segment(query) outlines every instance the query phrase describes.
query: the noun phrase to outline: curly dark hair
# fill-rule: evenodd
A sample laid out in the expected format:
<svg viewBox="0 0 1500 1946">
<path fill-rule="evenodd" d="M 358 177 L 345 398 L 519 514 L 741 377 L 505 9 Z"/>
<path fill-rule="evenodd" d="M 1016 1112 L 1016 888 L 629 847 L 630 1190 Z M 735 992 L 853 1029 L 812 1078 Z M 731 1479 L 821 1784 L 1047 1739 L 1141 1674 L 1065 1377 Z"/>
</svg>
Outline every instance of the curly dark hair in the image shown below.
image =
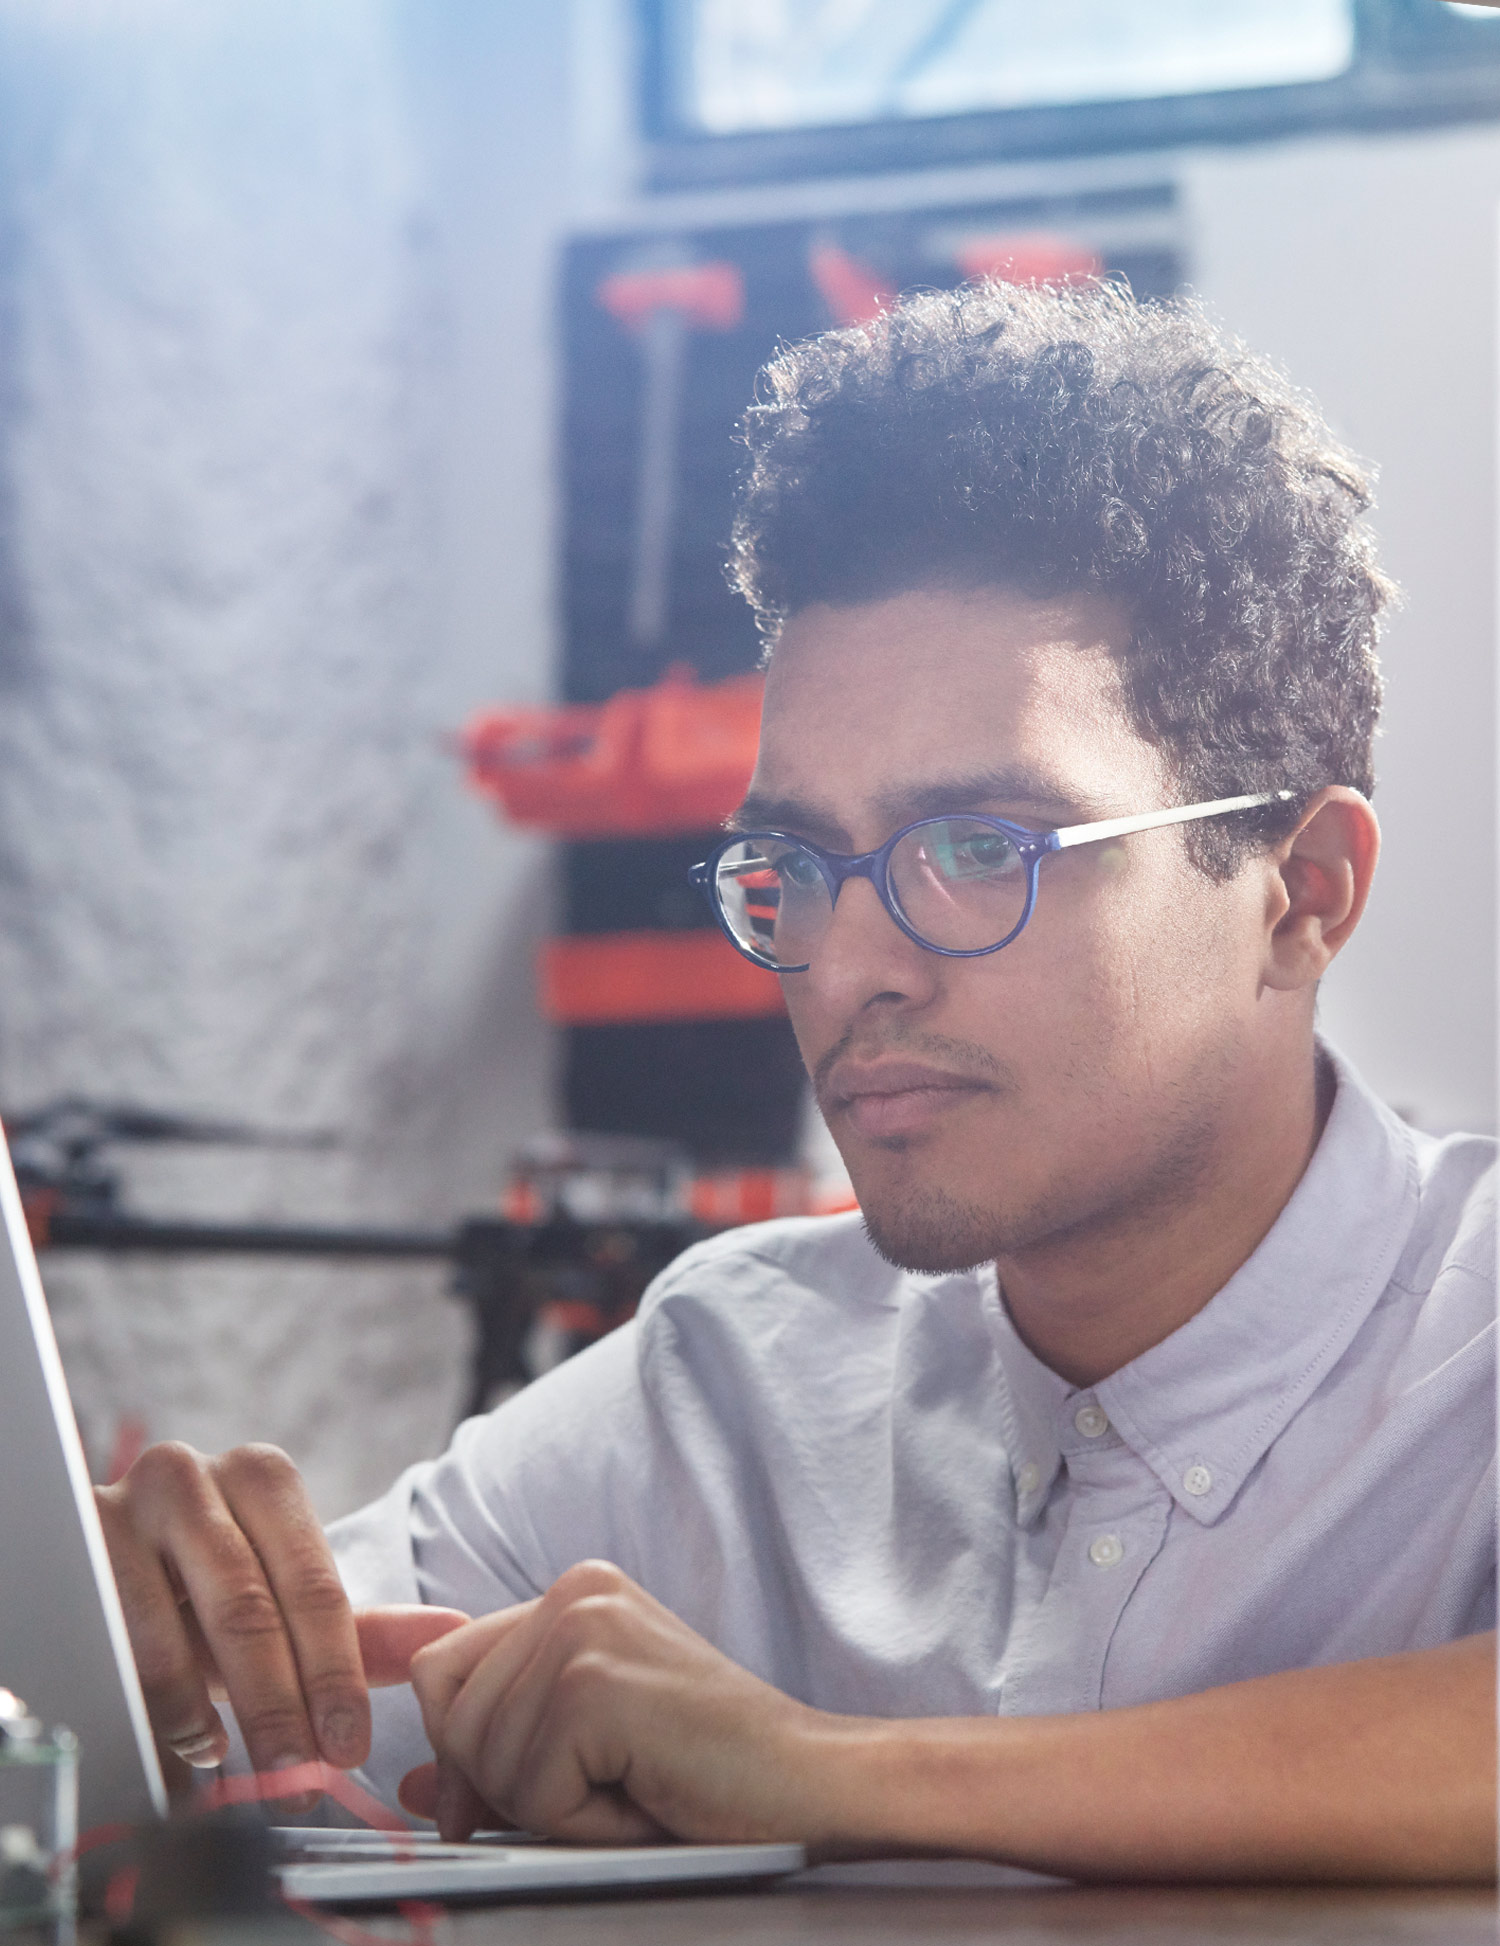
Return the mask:
<svg viewBox="0 0 1500 1946">
<path fill-rule="evenodd" d="M 1119 283 L 1097 281 L 1062 289 L 987 282 L 909 296 L 872 322 L 784 348 L 762 372 L 742 429 L 750 457 L 740 487 L 729 572 L 773 643 L 785 618 L 814 603 L 849 604 L 920 588 L 1012 587 L 1034 598 L 1089 590 L 1121 600 L 1132 622 L 1124 682 L 1134 727 L 1166 751 L 1190 802 L 1286 788 L 1293 802 L 1186 828 L 1193 862 L 1216 879 L 1233 874 L 1251 850 L 1290 831 L 1308 795 L 1331 782 L 1373 792 L 1372 749 L 1382 692 L 1375 646 L 1379 616 L 1395 589 L 1379 570 L 1363 516 L 1372 503 L 1370 472 L 1335 442 L 1314 405 L 1267 362 L 1221 332 L 1193 300 L 1139 302 Z"/>
</svg>

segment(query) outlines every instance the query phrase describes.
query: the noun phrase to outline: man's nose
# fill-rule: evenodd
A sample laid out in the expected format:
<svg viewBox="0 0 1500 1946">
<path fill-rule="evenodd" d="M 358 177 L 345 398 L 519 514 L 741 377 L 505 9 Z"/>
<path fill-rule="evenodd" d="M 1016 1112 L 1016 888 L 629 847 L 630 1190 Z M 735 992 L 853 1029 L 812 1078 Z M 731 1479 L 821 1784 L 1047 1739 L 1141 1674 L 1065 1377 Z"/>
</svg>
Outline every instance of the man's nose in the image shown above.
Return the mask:
<svg viewBox="0 0 1500 1946">
<path fill-rule="evenodd" d="M 807 974 L 793 977 L 804 979 L 821 1003 L 851 1013 L 876 998 L 919 1003 L 930 996 L 940 957 L 926 951 L 902 931 L 885 907 L 874 884 L 866 877 L 855 877 L 843 882 L 825 931 L 812 953 Z"/>
</svg>

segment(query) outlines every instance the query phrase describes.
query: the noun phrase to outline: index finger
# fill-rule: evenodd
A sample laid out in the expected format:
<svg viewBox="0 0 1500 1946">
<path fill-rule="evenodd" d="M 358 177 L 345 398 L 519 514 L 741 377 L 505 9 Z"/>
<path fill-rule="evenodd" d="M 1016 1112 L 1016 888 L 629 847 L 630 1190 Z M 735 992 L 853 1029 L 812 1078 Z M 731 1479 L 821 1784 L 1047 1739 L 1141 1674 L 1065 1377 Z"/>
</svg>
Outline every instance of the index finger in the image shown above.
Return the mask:
<svg viewBox="0 0 1500 1946">
<path fill-rule="evenodd" d="M 216 1480 L 229 1510 L 254 1549 L 282 1615 L 302 1697 L 320 1754 L 335 1767 L 350 1769 L 364 1762 L 369 1755 L 371 1718 L 363 1664 L 353 1613 L 327 1542 L 302 1481 L 289 1459 L 274 1448 L 248 1447 L 234 1450 L 212 1464 Z"/>
<path fill-rule="evenodd" d="M 417 1651 L 468 1624 L 470 1618 L 460 1610 L 428 1605 L 386 1604 L 356 1611 L 354 1617 L 366 1683 L 370 1688 L 400 1685 L 411 1680 L 411 1663 Z"/>
<path fill-rule="evenodd" d="M 430 1743 L 438 1751 L 448 1712 L 472 1672 L 497 1645 L 517 1635 L 528 1636 L 528 1626 L 543 1605 L 540 1596 L 475 1620 L 421 1649 L 411 1660 L 411 1680 L 422 1711 L 424 1727 Z"/>
</svg>

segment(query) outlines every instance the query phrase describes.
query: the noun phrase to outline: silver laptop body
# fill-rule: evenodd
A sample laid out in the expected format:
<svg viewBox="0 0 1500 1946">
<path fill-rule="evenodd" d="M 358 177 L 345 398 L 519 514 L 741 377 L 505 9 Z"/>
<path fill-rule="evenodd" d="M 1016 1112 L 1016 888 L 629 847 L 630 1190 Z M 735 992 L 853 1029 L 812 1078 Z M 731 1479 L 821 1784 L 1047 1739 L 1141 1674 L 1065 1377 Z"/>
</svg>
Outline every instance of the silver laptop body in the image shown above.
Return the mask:
<svg viewBox="0 0 1500 1946">
<path fill-rule="evenodd" d="M 0 1137 L 0 1210 L 6 1235 L 0 1245 L 0 1685 L 15 1692 L 45 1724 L 69 1726 L 80 1738 L 80 1831 L 119 1821 L 139 1823 L 167 1815 L 166 1795 L 133 1656 L 7 1147 Z M 407 1841 L 372 1832 L 307 1830 L 295 1833 L 296 1849 L 280 1874 L 289 1896 L 330 1903 L 458 1898 L 744 1880 L 778 1876 L 801 1868 L 806 1858 L 797 1844 L 637 1847 L 585 1849 L 503 1837 L 452 1847 L 423 1832 Z"/>
<path fill-rule="evenodd" d="M 48 1727 L 64 1723 L 80 1735 L 80 1830 L 118 1820 L 134 1823 L 166 1813 L 166 1796 L 76 1425 L 8 1153 L 0 1141 L 0 1208 L 6 1237 L 0 1244 L 0 1685 L 13 1690 Z"/>
</svg>

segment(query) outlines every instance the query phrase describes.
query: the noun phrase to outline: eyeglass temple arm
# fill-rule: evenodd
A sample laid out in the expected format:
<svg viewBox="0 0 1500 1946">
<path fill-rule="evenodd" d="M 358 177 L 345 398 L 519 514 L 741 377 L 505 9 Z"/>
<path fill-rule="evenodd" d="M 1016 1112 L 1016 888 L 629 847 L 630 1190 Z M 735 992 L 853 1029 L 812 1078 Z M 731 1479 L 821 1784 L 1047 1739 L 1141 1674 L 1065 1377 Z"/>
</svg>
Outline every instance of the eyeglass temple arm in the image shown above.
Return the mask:
<svg viewBox="0 0 1500 1946">
<path fill-rule="evenodd" d="M 1059 850 L 1136 832 L 1291 800 L 1295 793 L 1284 790 L 1241 796 L 1121 818 L 1093 822 L 1060 829 L 1048 834 L 1048 849 Z"/>
</svg>

